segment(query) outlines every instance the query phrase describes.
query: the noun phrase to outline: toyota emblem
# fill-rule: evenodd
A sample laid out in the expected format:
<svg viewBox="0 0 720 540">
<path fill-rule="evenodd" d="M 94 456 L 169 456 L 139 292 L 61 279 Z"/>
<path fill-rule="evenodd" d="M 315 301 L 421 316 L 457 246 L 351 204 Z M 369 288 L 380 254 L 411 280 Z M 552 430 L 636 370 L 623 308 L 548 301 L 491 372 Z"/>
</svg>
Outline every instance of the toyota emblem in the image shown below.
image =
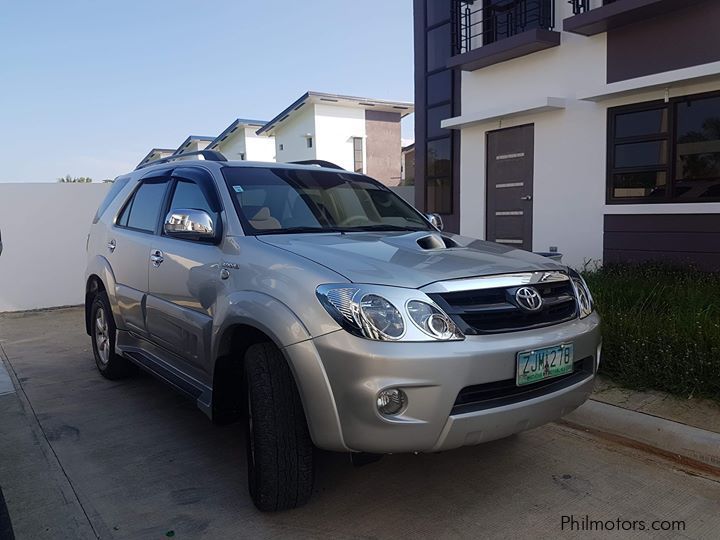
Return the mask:
<svg viewBox="0 0 720 540">
<path fill-rule="evenodd" d="M 519 307 L 526 311 L 533 312 L 538 311 L 542 306 L 542 298 L 536 289 L 529 287 L 520 287 L 515 294 L 515 299 Z"/>
</svg>

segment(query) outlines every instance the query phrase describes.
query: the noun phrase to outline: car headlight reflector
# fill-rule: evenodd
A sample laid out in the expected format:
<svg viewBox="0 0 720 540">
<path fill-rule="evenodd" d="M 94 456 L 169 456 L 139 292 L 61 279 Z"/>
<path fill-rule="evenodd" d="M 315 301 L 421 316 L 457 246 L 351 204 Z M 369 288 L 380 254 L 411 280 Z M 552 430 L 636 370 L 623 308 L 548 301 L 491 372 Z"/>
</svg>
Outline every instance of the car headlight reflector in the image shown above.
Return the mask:
<svg viewBox="0 0 720 540">
<path fill-rule="evenodd" d="M 374 339 L 379 339 L 388 338 L 392 340 L 399 339 L 403 335 L 405 328 L 402 316 L 396 307 L 383 297 L 375 294 L 365 294 L 359 304 L 359 310 L 356 311 L 356 316 L 365 336 Z"/>
<path fill-rule="evenodd" d="M 355 335 L 369 339 L 383 341 L 438 341 L 461 340 L 465 337 L 451 319 L 421 291 L 403 288 L 377 285 L 329 285 L 320 285 L 316 291 L 317 297 L 328 312 L 344 329 Z"/>
<path fill-rule="evenodd" d="M 462 334 L 459 332 L 454 323 L 448 316 L 437 307 L 428 303 L 418 300 L 412 300 L 407 303 L 407 310 L 413 323 L 421 330 L 433 338 L 440 340 L 461 339 Z"/>
</svg>

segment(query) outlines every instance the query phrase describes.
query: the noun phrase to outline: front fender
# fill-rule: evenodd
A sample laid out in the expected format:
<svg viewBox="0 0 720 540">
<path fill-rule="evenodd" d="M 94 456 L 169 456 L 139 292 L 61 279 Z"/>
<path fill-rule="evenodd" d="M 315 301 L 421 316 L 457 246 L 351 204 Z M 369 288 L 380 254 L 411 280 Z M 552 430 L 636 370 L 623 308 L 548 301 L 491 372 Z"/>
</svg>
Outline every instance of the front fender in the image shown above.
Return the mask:
<svg viewBox="0 0 720 540">
<path fill-rule="evenodd" d="M 108 260 L 104 256 L 96 255 L 89 260 L 86 268 L 85 279 L 85 284 L 86 296 L 88 289 L 88 282 L 92 276 L 96 276 L 102 281 L 109 299 L 115 323 L 118 328 L 124 328 L 125 325 L 118 307 L 116 296 L 116 280 L 114 274 Z"/>
<path fill-rule="evenodd" d="M 213 329 L 213 358 L 218 358 L 221 341 L 227 330 L 236 325 L 247 325 L 261 331 L 269 337 L 282 352 L 288 363 L 295 379 L 307 419 L 310 433 L 315 444 L 322 448 L 340 451 L 348 451 L 343 440 L 334 397 L 324 367 L 312 341 L 313 337 L 297 315 L 286 305 L 277 299 L 267 294 L 251 291 L 239 291 L 225 298 L 222 304 L 218 305 L 214 321 L 223 321 Z"/>
<path fill-rule="evenodd" d="M 270 337 L 280 349 L 311 338 L 309 331 L 294 312 L 282 302 L 267 294 L 254 291 L 237 291 L 225 297 L 218 298 L 219 302 L 214 317 L 212 358 L 218 358 L 221 339 L 227 329 L 236 325 L 247 325 L 258 329 Z"/>
</svg>

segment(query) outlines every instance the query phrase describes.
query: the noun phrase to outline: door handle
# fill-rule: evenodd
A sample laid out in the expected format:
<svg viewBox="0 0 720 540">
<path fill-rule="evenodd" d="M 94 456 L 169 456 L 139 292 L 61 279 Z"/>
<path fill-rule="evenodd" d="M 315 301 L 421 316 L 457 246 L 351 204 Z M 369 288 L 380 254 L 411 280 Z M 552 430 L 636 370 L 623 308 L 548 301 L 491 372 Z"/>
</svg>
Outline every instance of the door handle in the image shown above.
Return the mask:
<svg viewBox="0 0 720 540">
<path fill-rule="evenodd" d="M 532 195 L 528 195 L 520 197 L 521 200 L 527 201 L 531 201 L 532 199 Z"/>
<path fill-rule="evenodd" d="M 160 265 L 164 260 L 163 254 L 162 251 L 158 250 L 152 250 L 150 255 L 150 259 L 152 263 L 155 268 L 159 267 Z"/>
<path fill-rule="evenodd" d="M 110 252 L 112 253 L 115 251 L 116 247 L 116 243 L 114 239 L 112 239 L 107 243 L 107 247 Z"/>
</svg>

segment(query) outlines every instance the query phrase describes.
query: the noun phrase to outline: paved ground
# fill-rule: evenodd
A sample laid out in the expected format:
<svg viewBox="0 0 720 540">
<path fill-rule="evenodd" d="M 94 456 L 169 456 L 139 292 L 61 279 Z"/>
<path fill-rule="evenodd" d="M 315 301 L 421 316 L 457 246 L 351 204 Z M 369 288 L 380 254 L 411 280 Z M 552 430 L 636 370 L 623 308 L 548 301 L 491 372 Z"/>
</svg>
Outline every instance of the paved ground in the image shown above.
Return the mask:
<svg viewBox="0 0 720 540">
<path fill-rule="evenodd" d="M 469 537 L 516 538 L 521 537 L 644 538 L 717 538 L 720 530 L 720 481 L 678 469 L 673 463 L 558 425 L 549 425 L 503 441 L 434 455 L 397 455 L 362 468 L 352 468 L 344 455 L 324 453 L 319 456 L 316 493 L 308 506 L 294 511 L 266 516 L 255 511 L 246 492 L 244 443 L 238 426 L 214 427 L 193 405 L 147 375 L 117 384 L 103 379 L 95 371 L 88 339 L 82 329 L 82 311 L 71 309 L 17 316 L 0 316 L 0 351 L 20 391 L 0 396 L 0 481 L 18 539 L 53 538 L 168 538 L 306 537 L 359 538 L 419 537 L 444 538 Z M 599 520 L 658 520 L 686 520 L 685 532 L 570 533 L 561 531 L 562 515 Z"/>
</svg>

